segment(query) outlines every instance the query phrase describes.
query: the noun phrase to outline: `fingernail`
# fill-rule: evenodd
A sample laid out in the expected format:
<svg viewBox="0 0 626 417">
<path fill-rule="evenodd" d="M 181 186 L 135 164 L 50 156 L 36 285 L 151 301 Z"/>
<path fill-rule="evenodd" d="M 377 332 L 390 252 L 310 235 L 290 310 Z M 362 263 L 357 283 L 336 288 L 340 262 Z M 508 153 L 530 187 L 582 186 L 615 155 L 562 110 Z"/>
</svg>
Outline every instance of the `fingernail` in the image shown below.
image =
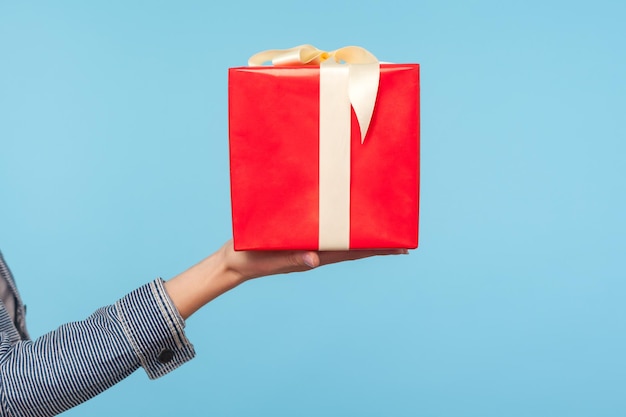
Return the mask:
<svg viewBox="0 0 626 417">
<path fill-rule="evenodd" d="M 308 253 L 303 256 L 303 260 L 305 264 L 311 268 L 315 268 L 313 256 L 309 253 Z"/>
</svg>

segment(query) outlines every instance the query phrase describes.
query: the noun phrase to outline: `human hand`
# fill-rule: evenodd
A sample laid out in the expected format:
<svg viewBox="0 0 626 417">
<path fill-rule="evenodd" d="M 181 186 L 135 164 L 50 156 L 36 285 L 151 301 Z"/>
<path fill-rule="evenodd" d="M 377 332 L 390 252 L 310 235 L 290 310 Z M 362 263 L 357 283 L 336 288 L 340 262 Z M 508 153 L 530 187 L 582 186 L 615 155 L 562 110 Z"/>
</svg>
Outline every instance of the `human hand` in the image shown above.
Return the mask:
<svg viewBox="0 0 626 417">
<path fill-rule="evenodd" d="M 216 252 L 197 264 L 165 283 L 165 287 L 173 302 L 184 320 L 204 305 L 225 292 L 248 280 L 264 276 L 309 270 L 322 265 L 365 258 L 380 255 L 407 254 L 407 249 L 377 250 L 328 251 L 235 251 L 232 240 L 227 242 Z"/>
<path fill-rule="evenodd" d="M 259 277 L 285 273 L 306 271 L 324 265 L 382 255 L 409 254 L 407 249 L 376 250 L 316 251 L 234 251 L 232 239 L 224 244 L 220 250 L 227 269 L 236 275 L 240 282 Z"/>
</svg>

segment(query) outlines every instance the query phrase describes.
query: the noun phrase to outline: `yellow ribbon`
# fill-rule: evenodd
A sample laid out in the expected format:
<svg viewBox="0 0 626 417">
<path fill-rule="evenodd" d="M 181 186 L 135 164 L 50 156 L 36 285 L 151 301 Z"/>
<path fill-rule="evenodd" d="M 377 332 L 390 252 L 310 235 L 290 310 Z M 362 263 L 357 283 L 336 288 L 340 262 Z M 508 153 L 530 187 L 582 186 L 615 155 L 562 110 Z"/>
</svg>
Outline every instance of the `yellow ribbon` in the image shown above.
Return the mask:
<svg viewBox="0 0 626 417">
<path fill-rule="evenodd" d="M 350 106 L 354 109 L 361 132 L 361 144 L 363 144 L 371 121 L 378 91 L 380 72 L 379 62 L 375 56 L 363 48 L 355 46 L 348 46 L 329 52 L 323 51 L 310 45 L 302 45 L 290 49 L 261 51 L 249 59 L 249 66 L 260 66 L 270 62 L 276 66 L 320 65 L 320 113 L 319 136 L 320 150 L 319 203 L 319 250 L 340 250 L 349 248 L 350 226 Z"/>
<path fill-rule="evenodd" d="M 268 62 L 275 66 L 302 65 L 319 65 L 330 58 L 334 58 L 337 63 L 343 61 L 350 64 L 361 64 L 378 63 L 377 58 L 371 53 L 362 47 L 354 46 L 347 46 L 329 52 L 321 50 L 311 45 L 306 44 L 287 49 L 278 49 L 262 51 L 249 58 L 248 66 L 261 66 Z"/>
</svg>

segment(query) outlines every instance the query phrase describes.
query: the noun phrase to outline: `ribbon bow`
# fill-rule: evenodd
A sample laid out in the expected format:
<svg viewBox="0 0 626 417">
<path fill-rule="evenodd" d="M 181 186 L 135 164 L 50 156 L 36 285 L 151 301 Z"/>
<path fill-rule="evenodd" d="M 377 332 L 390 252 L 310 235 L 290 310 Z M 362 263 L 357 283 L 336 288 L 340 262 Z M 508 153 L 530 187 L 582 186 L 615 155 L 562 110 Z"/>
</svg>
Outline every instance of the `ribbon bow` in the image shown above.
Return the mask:
<svg viewBox="0 0 626 417">
<path fill-rule="evenodd" d="M 324 73 L 329 74 L 339 67 L 348 72 L 347 77 L 348 98 L 355 112 L 361 133 L 361 143 L 363 143 L 370 124 L 376 101 L 379 83 L 380 72 L 379 61 L 374 55 L 365 49 L 357 46 L 347 46 L 329 52 L 321 50 L 311 45 L 302 45 L 287 49 L 278 49 L 262 51 L 250 57 L 248 62 L 249 66 L 261 66 L 268 62 L 275 66 L 288 66 L 319 65 L 321 70 L 321 77 L 324 77 Z"/>
</svg>

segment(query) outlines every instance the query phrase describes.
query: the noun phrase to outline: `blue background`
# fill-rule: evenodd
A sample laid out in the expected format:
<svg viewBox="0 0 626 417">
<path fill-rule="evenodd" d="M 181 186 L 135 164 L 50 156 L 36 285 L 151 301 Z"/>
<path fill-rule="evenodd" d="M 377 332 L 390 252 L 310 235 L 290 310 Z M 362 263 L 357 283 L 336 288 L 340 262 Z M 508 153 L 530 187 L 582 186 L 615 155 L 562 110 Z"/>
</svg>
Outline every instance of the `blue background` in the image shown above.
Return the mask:
<svg viewBox="0 0 626 417">
<path fill-rule="evenodd" d="M 422 171 L 420 248 L 407 256 L 375 259 L 250 282 L 217 299 L 188 321 L 188 334 L 198 352 L 198 358 L 160 380 L 150 382 L 142 370 L 67 416 L 141 415 L 146 416 L 626 416 L 626 347 L 624 259 L 625 217 L 626 3 L 619 1 L 444 1 L 258 2 L 108 1 L 0 2 L 0 244 L 29 307 L 29 330 L 35 337 L 67 321 L 79 319 L 157 276 L 171 277 L 212 252 L 230 237 L 227 143 L 227 67 L 242 65 L 256 51 L 312 43 L 326 50 L 357 43 L 386 61 L 422 64 Z"/>
</svg>

